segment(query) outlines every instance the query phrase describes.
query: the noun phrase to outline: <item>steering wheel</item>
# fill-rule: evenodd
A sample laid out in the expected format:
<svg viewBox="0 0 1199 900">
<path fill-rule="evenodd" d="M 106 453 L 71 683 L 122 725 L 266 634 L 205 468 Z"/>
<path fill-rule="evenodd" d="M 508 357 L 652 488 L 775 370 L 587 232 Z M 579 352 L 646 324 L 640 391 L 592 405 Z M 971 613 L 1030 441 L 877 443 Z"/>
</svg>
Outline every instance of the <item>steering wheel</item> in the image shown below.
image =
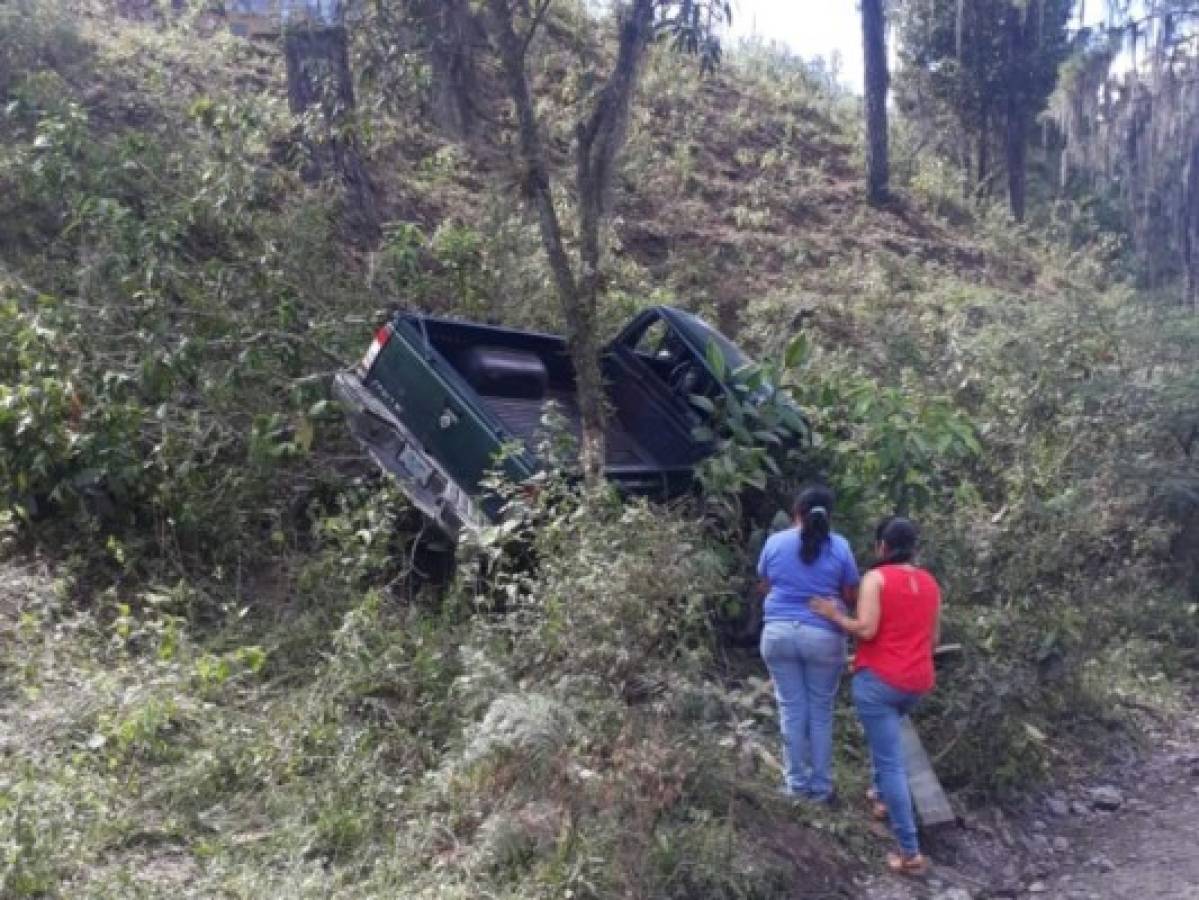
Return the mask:
<svg viewBox="0 0 1199 900">
<path fill-rule="evenodd" d="M 684 358 L 671 369 L 667 381 L 671 390 L 686 399 L 693 393 L 700 383 L 700 375 L 693 360 Z"/>
</svg>

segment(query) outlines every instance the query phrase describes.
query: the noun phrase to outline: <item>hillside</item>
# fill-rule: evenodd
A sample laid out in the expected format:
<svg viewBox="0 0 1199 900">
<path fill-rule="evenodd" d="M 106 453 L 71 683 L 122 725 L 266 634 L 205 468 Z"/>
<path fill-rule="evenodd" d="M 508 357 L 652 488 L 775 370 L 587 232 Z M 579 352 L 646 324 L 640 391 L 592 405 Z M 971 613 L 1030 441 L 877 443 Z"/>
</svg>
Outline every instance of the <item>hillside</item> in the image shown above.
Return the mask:
<svg viewBox="0 0 1199 900">
<path fill-rule="evenodd" d="M 378 189 L 384 236 L 376 247 L 345 228 L 338 184 L 305 182 L 298 159 L 307 127 L 290 116 L 279 47 L 213 34 L 185 22 L 156 29 L 43 1 L 0 16 L 0 487 L 6 558 L 0 580 L 0 847 L 0 895 L 9 896 L 777 897 L 854 895 L 854 875 L 880 852 L 857 810 L 798 810 L 775 795 L 775 714 L 759 659 L 718 641 L 712 611 L 740 601 L 765 521 L 733 522 L 700 500 L 665 508 L 586 495 L 558 475 L 516 527 L 528 548 L 466 564 L 447 589 L 429 577 L 419 520 L 357 449 L 327 395 L 330 375 L 363 351 L 376 324 L 395 306 L 557 331 L 561 327 L 536 229 L 517 197 L 511 146 L 498 124 L 465 147 L 440 136 L 427 117 L 420 71 L 371 69 L 372 47 L 357 46 L 362 152 Z M 991 205 L 963 201 L 955 172 L 897 127 L 897 201 L 883 210 L 865 204 L 855 100 L 831 93 L 798 61 L 748 47 L 704 79 L 661 47 L 645 74 L 617 184 L 603 317 L 608 333 L 651 302 L 701 311 L 761 359 L 774 358 L 801 331 L 812 351 L 788 376 L 818 435 L 804 463 L 754 497 L 757 510 L 777 511 L 801 476 L 823 475 L 839 490 L 838 526 L 863 549 L 876 516 L 905 501 L 925 526 L 928 560 L 947 588 L 947 641 L 963 645 L 918 721 L 943 780 L 961 805 L 1014 796 L 1052 777 L 1098 770 L 1130 742 L 1129 712 L 1161 705 L 1198 666 L 1199 323 L 1123 281 L 1118 236 L 1055 211 L 1019 228 Z M 576 8 L 560 14 L 534 49 L 535 76 L 562 171 L 585 60 L 607 53 L 598 24 Z M 846 707 L 838 719 L 839 791 L 853 803 L 866 787 L 861 743 Z"/>
</svg>

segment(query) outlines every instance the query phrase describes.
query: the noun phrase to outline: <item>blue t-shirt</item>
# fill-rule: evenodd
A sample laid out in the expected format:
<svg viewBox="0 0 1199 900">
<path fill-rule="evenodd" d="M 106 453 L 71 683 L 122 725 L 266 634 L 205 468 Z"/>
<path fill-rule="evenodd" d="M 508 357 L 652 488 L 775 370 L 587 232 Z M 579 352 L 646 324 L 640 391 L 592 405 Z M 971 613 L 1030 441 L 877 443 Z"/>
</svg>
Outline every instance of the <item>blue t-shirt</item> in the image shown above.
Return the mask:
<svg viewBox="0 0 1199 900">
<path fill-rule="evenodd" d="M 799 558 L 800 528 L 790 528 L 770 536 L 764 547 L 758 565 L 758 574 L 770 582 L 771 588 L 765 602 L 765 621 L 798 621 L 804 624 L 839 631 L 838 627 L 809 609 L 809 600 L 814 597 L 841 598 L 842 587 L 859 585 L 860 576 L 848 542 L 840 535 L 834 532 L 815 561 L 808 566 Z"/>
</svg>

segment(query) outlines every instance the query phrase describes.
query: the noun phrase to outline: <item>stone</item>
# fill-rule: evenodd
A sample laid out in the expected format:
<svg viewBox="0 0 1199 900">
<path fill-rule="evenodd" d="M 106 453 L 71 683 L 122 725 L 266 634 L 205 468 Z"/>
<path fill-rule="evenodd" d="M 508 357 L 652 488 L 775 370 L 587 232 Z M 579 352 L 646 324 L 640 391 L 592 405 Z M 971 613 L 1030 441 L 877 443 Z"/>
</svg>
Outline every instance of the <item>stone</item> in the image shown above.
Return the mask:
<svg viewBox="0 0 1199 900">
<path fill-rule="evenodd" d="M 1048 828 L 1047 823 L 1042 820 L 1035 820 L 1032 824 L 1033 830 L 1041 832 L 1046 831 Z"/>
<path fill-rule="evenodd" d="M 1091 804 L 1095 809 L 1111 812 L 1119 809 L 1124 802 L 1123 794 L 1115 786 L 1106 785 L 1092 789 L 1089 796 Z"/>
<path fill-rule="evenodd" d="M 1051 798 L 1046 801 L 1046 807 L 1050 814 L 1056 817 L 1067 817 L 1070 813 L 1070 806 L 1068 802 L 1064 800 L 1055 798 Z"/>
<path fill-rule="evenodd" d="M 1073 814 L 1077 816 L 1086 816 L 1090 811 L 1089 806 L 1081 801 L 1075 800 L 1070 804 L 1070 809 Z"/>
<path fill-rule="evenodd" d="M 1092 867 L 1103 873 L 1109 873 L 1115 871 L 1116 866 L 1107 856 L 1099 855 L 1092 858 L 1089 863 Z"/>
<path fill-rule="evenodd" d="M 1070 843 L 1068 839 L 1063 836 L 1058 836 L 1053 839 L 1053 847 L 1056 852 L 1067 852 L 1070 848 Z"/>
<path fill-rule="evenodd" d="M 973 900 L 972 895 L 966 890 L 960 887 L 952 887 L 948 889 L 940 892 L 933 895 L 933 900 Z"/>
<path fill-rule="evenodd" d="M 1035 881 L 1028 885 L 1027 890 L 1030 894 L 1037 894 L 1046 893 L 1048 889 L 1047 885 L 1041 881 Z"/>
</svg>

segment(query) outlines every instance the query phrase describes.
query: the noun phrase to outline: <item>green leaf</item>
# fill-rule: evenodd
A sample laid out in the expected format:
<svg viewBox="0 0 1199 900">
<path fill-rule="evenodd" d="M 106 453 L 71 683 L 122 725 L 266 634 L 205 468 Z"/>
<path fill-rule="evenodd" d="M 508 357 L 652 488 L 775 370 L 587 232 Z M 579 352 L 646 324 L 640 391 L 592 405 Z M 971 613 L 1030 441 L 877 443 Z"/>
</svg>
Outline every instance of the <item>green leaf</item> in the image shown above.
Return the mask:
<svg viewBox="0 0 1199 900">
<path fill-rule="evenodd" d="M 728 368 L 726 359 L 715 342 L 710 340 L 707 345 L 705 352 L 707 362 L 716 378 L 722 382 L 726 381 L 728 374 Z"/>
<path fill-rule="evenodd" d="M 784 355 L 784 363 L 787 368 L 792 369 L 797 368 L 806 362 L 810 351 L 806 333 L 800 333 L 791 340 L 786 348 Z"/>
</svg>

